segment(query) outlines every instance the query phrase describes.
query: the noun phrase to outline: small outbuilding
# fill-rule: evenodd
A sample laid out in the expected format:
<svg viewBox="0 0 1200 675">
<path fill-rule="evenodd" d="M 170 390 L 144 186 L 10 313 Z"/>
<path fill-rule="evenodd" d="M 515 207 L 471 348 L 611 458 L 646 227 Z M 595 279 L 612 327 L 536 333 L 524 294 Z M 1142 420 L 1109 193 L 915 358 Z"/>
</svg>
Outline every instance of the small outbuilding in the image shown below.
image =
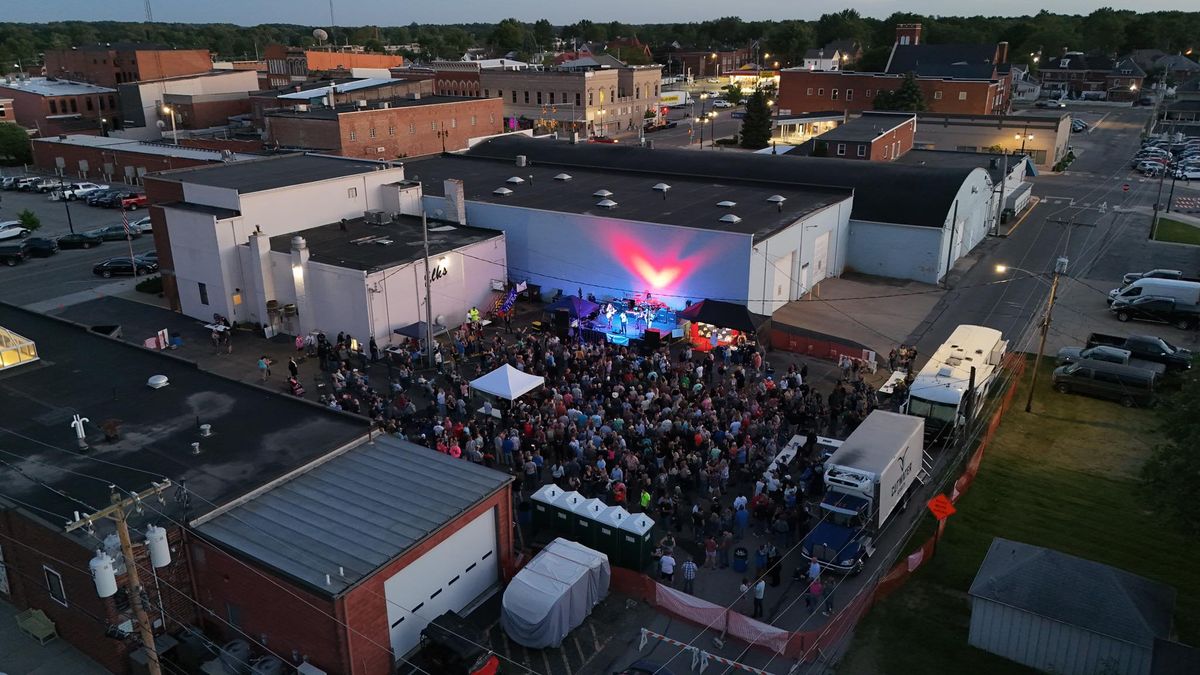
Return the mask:
<svg viewBox="0 0 1200 675">
<path fill-rule="evenodd" d="M 1117 675 L 1150 675 L 1155 639 L 1169 639 L 1176 596 L 1174 588 L 1103 564 L 1037 546 L 995 538 L 969 590 L 971 606 L 969 644 L 1030 667 L 1063 675 L 1091 675 L 1102 672 Z"/>
</svg>

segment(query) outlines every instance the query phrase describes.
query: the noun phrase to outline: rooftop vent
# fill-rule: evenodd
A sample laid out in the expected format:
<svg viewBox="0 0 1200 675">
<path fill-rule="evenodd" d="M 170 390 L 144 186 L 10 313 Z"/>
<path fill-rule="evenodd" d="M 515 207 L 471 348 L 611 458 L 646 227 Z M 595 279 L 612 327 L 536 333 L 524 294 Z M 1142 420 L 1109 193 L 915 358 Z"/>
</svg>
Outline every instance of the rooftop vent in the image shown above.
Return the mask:
<svg viewBox="0 0 1200 675">
<path fill-rule="evenodd" d="M 501 187 L 494 190 L 492 194 L 504 197 L 502 196 L 507 196 L 512 194 L 512 190 L 505 187 Z"/>
<path fill-rule="evenodd" d="M 775 194 L 767 198 L 767 201 L 773 203 L 780 204 L 787 200 L 781 195 Z"/>
<path fill-rule="evenodd" d="M 613 208 L 617 206 L 617 202 L 607 198 L 601 200 L 597 202 L 596 206 L 604 208 L 609 209 Z"/>
<path fill-rule="evenodd" d="M 664 192 L 668 191 L 672 187 L 665 183 L 660 183 L 653 185 L 652 189 L 657 191 Z"/>
<path fill-rule="evenodd" d="M 602 189 L 594 192 L 592 196 L 604 199 L 613 196 L 614 193 L 605 189 Z"/>
<path fill-rule="evenodd" d="M 166 375 L 155 375 L 148 378 L 147 385 L 153 389 L 159 389 L 168 385 L 170 383 Z"/>
<path fill-rule="evenodd" d="M 731 208 L 737 205 L 735 201 L 724 200 L 717 203 L 716 205 L 720 207 L 727 208 Z"/>
<path fill-rule="evenodd" d="M 517 185 L 525 183 L 525 179 L 518 176 L 514 176 L 507 179 L 506 183 Z"/>
<path fill-rule="evenodd" d="M 741 218 L 733 214 L 727 214 L 718 219 L 722 222 L 730 224 L 735 224 L 741 222 L 742 220 Z"/>
<path fill-rule="evenodd" d="M 561 173 L 554 176 L 554 180 L 563 181 L 568 181 L 572 179 L 571 175 L 565 173 Z"/>
<path fill-rule="evenodd" d="M 516 155 L 516 166 L 523 167 L 527 166 L 528 161 L 526 155 Z"/>
</svg>

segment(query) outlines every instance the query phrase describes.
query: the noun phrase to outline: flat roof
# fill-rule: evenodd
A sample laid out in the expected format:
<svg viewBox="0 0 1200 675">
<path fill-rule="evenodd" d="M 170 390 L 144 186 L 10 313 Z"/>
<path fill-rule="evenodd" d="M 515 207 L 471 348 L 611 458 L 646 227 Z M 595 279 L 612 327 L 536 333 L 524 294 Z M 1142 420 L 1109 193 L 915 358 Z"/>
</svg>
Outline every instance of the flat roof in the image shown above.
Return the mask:
<svg viewBox="0 0 1200 675">
<path fill-rule="evenodd" d="M 310 261 L 365 271 L 373 271 L 410 263 L 423 258 L 424 252 L 420 217 L 403 215 L 386 225 L 370 225 L 362 217 L 346 220 L 344 231 L 340 222 L 270 237 L 271 251 L 286 253 L 291 251 L 292 236 L 303 236 L 310 252 Z M 428 221 L 430 256 L 439 255 L 476 243 L 502 236 L 501 231 L 464 226 L 443 221 Z"/>
<path fill-rule="evenodd" d="M 945 150 L 913 149 L 897 158 L 893 162 L 912 165 L 948 168 L 982 168 L 987 170 L 994 185 L 1001 179 L 1006 155 L 997 153 Z M 1007 166 L 1010 173 L 1015 169 L 1018 162 L 1028 156 L 1017 153 L 1007 154 Z"/>
<path fill-rule="evenodd" d="M 367 101 L 365 106 L 360 106 L 355 102 L 349 102 L 330 107 L 325 106 L 313 108 L 305 111 L 290 109 L 271 110 L 265 113 L 266 116 L 289 117 L 300 118 L 333 119 L 342 114 L 348 114 L 385 109 L 406 108 L 466 102 L 477 102 L 489 100 L 484 98 L 455 96 L 431 95 L 418 98 L 411 98 L 400 96 L 382 100 L 372 101 Z"/>
<path fill-rule="evenodd" d="M 766 238 L 820 209 L 851 198 L 851 190 L 780 183 L 758 183 L 730 178 L 719 179 L 688 177 L 667 171 L 653 172 L 623 170 L 620 166 L 567 169 L 538 161 L 521 168 L 510 161 L 451 154 L 407 162 L 405 176 L 423 181 L 425 194 L 443 196 L 443 179 L 463 179 L 466 200 L 516 207 L 581 214 L 751 235 L 758 239 Z M 618 204 L 609 209 L 596 205 L 603 199 L 593 194 L 603 189 L 613 193 L 610 199 Z M 768 198 L 776 194 L 785 197 L 782 209 Z M 737 223 L 722 222 L 719 218 L 731 214 L 741 219 Z M 494 193 L 500 187 L 513 191 L 504 197 Z M 665 194 L 653 188 L 660 183 L 670 186 Z M 689 161 L 703 159 L 696 151 L 689 151 Z M 737 203 L 731 208 L 716 205 L 723 200 Z M 555 175 L 570 174 L 570 180 L 556 180 Z M 515 176 L 525 182 L 513 184 L 506 182 Z"/>
<path fill-rule="evenodd" d="M 816 137 L 816 140 L 829 141 L 871 141 L 879 137 L 909 121 L 915 121 L 915 116 L 910 113 L 870 113 L 851 119 Z"/>
<path fill-rule="evenodd" d="M 115 89 L 95 85 L 87 83 L 55 78 L 36 77 L 23 80 L 19 79 L 8 82 L 0 82 L 0 87 L 42 96 L 65 96 L 116 93 Z"/>
<path fill-rule="evenodd" d="M 372 172 L 388 167 L 387 163 L 311 153 L 291 153 L 283 155 L 256 157 L 249 160 L 216 165 L 195 167 L 158 172 L 154 176 L 160 179 L 236 190 L 244 194 Z"/>
<path fill-rule="evenodd" d="M 240 211 L 236 210 L 184 201 L 173 201 L 159 204 L 162 208 L 167 208 L 215 216 L 216 219 L 221 220 L 235 217 L 240 215 Z"/>
<path fill-rule="evenodd" d="M 321 97 L 329 94 L 331 90 L 335 93 L 343 93 L 380 87 L 395 83 L 405 82 L 405 80 L 398 80 L 390 78 L 364 78 L 341 83 L 332 83 L 328 85 L 285 94 L 278 96 L 279 99 L 292 100 L 308 100 Z"/>
<path fill-rule="evenodd" d="M 226 503 L 365 436 L 367 421 L 269 390 L 233 381 L 200 369 L 189 361 L 89 331 L 87 327 L 0 303 L 0 325 L 36 342 L 40 361 L 0 372 L 0 409 L 5 410 L 0 431 L 0 459 L 12 465 L 0 470 L 0 503 L 11 497 L 14 505 L 58 528 L 83 507 L 76 499 L 98 509 L 109 504 L 110 485 L 137 492 L 166 477 L 177 485 L 184 480 L 190 495 L 189 518 L 209 511 L 210 503 Z M 154 506 L 177 520 L 185 514 L 176 489 L 170 489 L 164 506 Z M 74 415 L 83 416 L 90 449 L 80 453 L 71 424 Z M 102 427 L 107 420 L 119 420 L 119 441 L 107 442 Z M 167 376 L 169 385 L 154 390 L 146 382 L 154 375 Z M 199 424 L 212 424 L 212 435 L 200 437 Z M 192 454 L 192 442 L 200 442 L 200 454 Z M 146 519 L 162 521 L 150 509 Z"/>
<path fill-rule="evenodd" d="M 221 151 L 177 145 L 164 142 L 146 142 L 109 136 L 110 137 L 82 134 L 71 134 L 63 136 L 50 136 L 32 139 L 33 142 L 103 149 L 108 150 L 213 162 L 239 161 L 255 158 L 260 156 L 244 153 L 234 153 L 230 156 L 223 155 Z"/>
<path fill-rule="evenodd" d="M 340 594 L 436 532 L 512 481 L 511 475 L 383 434 L 326 462 L 200 524 L 197 528 L 205 537 L 264 564 L 327 596 Z"/>
</svg>

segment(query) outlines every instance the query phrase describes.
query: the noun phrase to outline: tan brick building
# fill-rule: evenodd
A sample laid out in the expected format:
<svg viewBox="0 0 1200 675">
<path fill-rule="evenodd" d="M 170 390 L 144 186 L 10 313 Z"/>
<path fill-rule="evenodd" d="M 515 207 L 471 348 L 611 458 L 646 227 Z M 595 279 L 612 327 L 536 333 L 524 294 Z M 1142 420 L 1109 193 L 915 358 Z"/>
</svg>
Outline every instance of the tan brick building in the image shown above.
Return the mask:
<svg viewBox="0 0 1200 675">
<path fill-rule="evenodd" d="M 268 113 L 265 118 L 268 147 L 317 150 L 349 157 L 383 160 L 465 149 L 469 138 L 498 134 L 503 130 L 504 110 L 499 98 L 483 98 L 432 96 L 367 102 L 363 101 L 332 108 L 299 108 Z"/>
<path fill-rule="evenodd" d="M 205 49 L 176 50 L 157 45 L 138 43 L 108 43 L 56 50 L 50 50 L 45 53 L 45 72 L 48 77 L 65 78 L 110 87 L 123 83 L 205 73 L 212 69 L 212 60 L 209 51 Z"/>
<path fill-rule="evenodd" d="M 86 83 L 44 78 L 29 78 L 0 84 L 0 98 L 11 99 L 11 106 L 5 110 L 4 121 L 13 121 L 27 128 L 36 130 L 42 135 L 52 135 L 60 133 L 101 133 L 101 125 L 110 130 L 121 122 L 116 90 Z"/>
<path fill-rule="evenodd" d="M 560 130 L 603 135 L 640 128 L 646 110 L 655 111 L 658 102 L 661 79 L 661 65 L 587 70 L 522 71 L 484 70 L 479 73 L 483 97 L 499 97 L 503 102 L 503 113 L 506 118 L 516 118 L 522 127 L 532 126 L 551 131 Z"/>
</svg>

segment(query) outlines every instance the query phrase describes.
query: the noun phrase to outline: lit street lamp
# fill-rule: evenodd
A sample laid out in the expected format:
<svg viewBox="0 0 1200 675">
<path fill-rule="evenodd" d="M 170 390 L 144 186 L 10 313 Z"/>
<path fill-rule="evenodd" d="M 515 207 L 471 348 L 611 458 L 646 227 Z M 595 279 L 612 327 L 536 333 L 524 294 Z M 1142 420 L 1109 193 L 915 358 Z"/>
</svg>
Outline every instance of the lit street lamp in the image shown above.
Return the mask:
<svg viewBox="0 0 1200 675">
<path fill-rule="evenodd" d="M 1048 332 L 1052 318 L 1052 313 L 1056 298 L 1058 282 L 1061 275 L 1066 273 L 1068 262 L 1067 257 L 1058 257 L 1053 270 L 1049 297 L 1045 313 L 1040 326 L 1041 332 L 1039 346 L 1025 408 L 1025 412 L 1031 412 L 1034 392 L 1036 388 L 1040 365 L 1044 352 Z M 1031 277 L 1040 279 L 1041 275 L 1018 267 L 996 264 L 995 271 L 1001 275 L 1011 270 L 1023 272 Z"/>
<path fill-rule="evenodd" d="M 1031 133 L 1023 132 L 1025 133 L 1018 133 L 1014 135 L 1014 140 L 1020 140 L 1021 142 L 1020 152 L 1024 154 L 1026 146 L 1026 141 L 1031 141 L 1035 139 L 1035 135 Z"/>
<path fill-rule="evenodd" d="M 172 131 L 172 137 L 174 145 L 178 146 L 179 144 L 177 133 L 175 111 L 170 105 L 164 105 L 161 110 L 170 116 Z"/>
</svg>

